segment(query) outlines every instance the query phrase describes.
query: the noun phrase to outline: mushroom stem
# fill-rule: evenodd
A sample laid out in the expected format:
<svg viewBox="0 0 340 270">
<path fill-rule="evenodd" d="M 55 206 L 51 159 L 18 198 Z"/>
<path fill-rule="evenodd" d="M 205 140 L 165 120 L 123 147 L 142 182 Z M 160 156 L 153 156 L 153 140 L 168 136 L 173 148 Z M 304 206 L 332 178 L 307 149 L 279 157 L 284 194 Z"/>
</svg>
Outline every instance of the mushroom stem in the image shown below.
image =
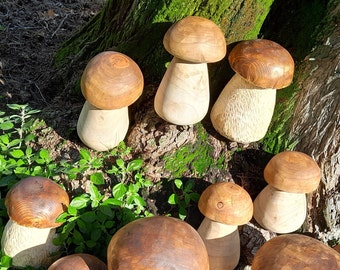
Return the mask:
<svg viewBox="0 0 340 270">
<path fill-rule="evenodd" d="M 178 125 L 187 125 L 194 124 L 202 120 L 208 111 L 210 94 L 209 91 L 209 83 L 207 63 L 193 63 L 174 57 L 171 62 L 160 84 L 156 94 L 154 104 L 155 110 L 160 117 L 169 122 Z"/>
<path fill-rule="evenodd" d="M 52 241 L 57 237 L 56 230 L 55 228 L 35 228 L 22 226 L 10 219 L 7 223 L 4 229 L 1 241 L 2 252 L 12 258 L 12 265 L 18 267 L 24 267 L 28 265 L 37 268 L 43 266 L 47 267 L 55 260 L 59 257 L 58 250 L 59 252 L 60 247 L 54 245 Z"/>
<path fill-rule="evenodd" d="M 263 228 L 278 233 L 289 233 L 295 231 L 301 227 L 306 217 L 306 195 L 303 193 L 294 193 L 282 191 L 277 189 L 271 185 L 267 185 L 259 194 L 254 201 L 254 218 Z"/>
<path fill-rule="evenodd" d="M 78 120 L 77 127 L 78 136 L 84 144 L 93 149 L 99 151 L 105 151 L 113 148 L 123 141 L 125 137 L 128 130 L 129 124 L 128 107 L 123 107 L 119 109 L 105 110 L 100 109 L 96 107 L 87 101 L 84 104 Z"/>
<path fill-rule="evenodd" d="M 221 135 L 233 141 L 244 143 L 248 143 L 260 140 L 265 136 L 272 118 L 275 106 L 276 98 L 276 90 L 271 88 L 260 88 L 242 78 L 237 72 L 227 84 L 222 91 L 212 108 L 210 116 L 213 126 Z"/>
<path fill-rule="evenodd" d="M 240 241 L 238 229 L 238 226 L 225 224 L 219 222 L 213 221 L 205 217 L 197 230 L 206 245 L 209 257 L 209 261 L 210 269 L 218 270 L 219 269 L 230 270 L 234 269 L 237 265 L 239 261 L 240 255 Z"/>
</svg>

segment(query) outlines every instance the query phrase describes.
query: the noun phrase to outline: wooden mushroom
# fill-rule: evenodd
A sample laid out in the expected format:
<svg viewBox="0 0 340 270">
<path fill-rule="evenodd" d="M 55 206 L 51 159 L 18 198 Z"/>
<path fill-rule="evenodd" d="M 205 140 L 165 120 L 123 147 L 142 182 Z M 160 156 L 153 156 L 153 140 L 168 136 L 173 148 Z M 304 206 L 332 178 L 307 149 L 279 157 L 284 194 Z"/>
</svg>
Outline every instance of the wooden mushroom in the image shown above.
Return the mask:
<svg viewBox="0 0 340 270">
<path fill-rule="evenodd" d="M 164 47 L 168 52 L 174 56 L 160 84 L 155 96 L 154 105 L 155 110 L 158 115 L 165 120 L 171 123 L 179 125 L 189 125 L 194 124 L 202 120 L 208 111 L 210 95 L 207 63 L 216 62 L 222 59 L 226 53 L 226 42 L 223 34 L 219 27 L 212 21 L 202 17 L 196 16 L 188 16 L 175 23 L 166 33 L 163 40 Z"/>
<path fill-rule="evenodd" d="M 107 270 L 107 267 L 105 263 L 96 257 L 92 255 L 84 253 L 79 253 L 77 254 L 73 254 L 65 256 L 60 258 L 51 265 L 48 269 L 49 270 Z"/>
<path fill-rule="evenodd" d="M 280 270 L 284 269 L 291 270 L 335 270 L 340 269 L 340 254 L 330 247 L 318 240 L 308 236 L 299 234 L 287 234 L 275 237 L 263 244 L 256 253 L 251 267 L 252 270 Z"/>
<path fill-rule="evenodd" d="M 11 188 L 7 194 L 5 200 L 5 205 L 7 209 L 9 220 L 4 229 L 1 241 L 1 247 L 4 254 L 12 257 L 12 266 L 19 267 L 31 266 L 36 268 L 43 267 L 47 267 L 59 256 L 58 252 L 61 247 L 53 245 L 53 240 L 57 235 L 56 228 L 62 224 L 56 222 L 56 218 L 67 209 L 69 202 L 68 194 L 58 184 L 47 178 L 35 176 L 23 179 Z"/>
<path fill-rule="evenodd" d="M 258 195 L 254 201 L 254 218 L 263 228 L 278 233 L 290 233 L 300 228 L 306 217 L 307 206 L 306 205 L 306 193 L 309 193 L 318 188 L 321 176 L 321 171 L 317 163 L 308 155 L 304 153 L 296 151 L 285 151 L 275 155 L 268 163 L 264 170 L 264 177 L 268 184 Z"/>
<path fill-rule="evenodd" d="M 257 39 L 255 40 L 243 41 L 236 45 L 231 51 L 228 58 L 231 67 L 236 73 L 227 84 L 219 96 L 212 108 L 210 116 L 214 128 L 223 136 L 230 140 L 242 143 L 248 143 L 260 140 L 265 136 L 272 118 L 275 106 L 276 98 L 276 89 L 280 89 L 286 87 L 292 82 L 294 70 L 294 62 L 288 51 L 280 45 L 272 41 L 264 39 Z"/>
<path fill-rule="evenodd" d="M 198 203 L 199 210 L 205 217 L 198 229 L 198 232 L 204 241 L 208 251 L 210 268 L 216 270 L 222 270 L 234 269 L 238 264 L 240 256 L 240 242 L 238 226 L 249 222 L 253 214 L 253 205 L 252 200 L 248 192 L 238 185 L 230 182 L 220 182 L 208 186 L 202 193 Z"/>
<path fill-rule="evenodd" d="M 149 269 L 152 270 L 160 269 L 185 270 L 209 270 L 208 254 L 205 246 L 197 231 L 186 222 L 171 217 L 161 216 L 150 217 L 139 219 L 129 223 L 116 232 L 113 236 L 110 242 L 107 250 L 108 266 L 108 270 L 128 269 L 141 270 Z"/>
<path fill-rule="evenodd" d="M 113 148 L 119 144 L 125 138 L 129 125 L 128 106 L 135 102 L 139 98 L 143 91 L 144 81 L 142 73 L 137 64 L 130 58 L 122 53 L 111 51 L 107 51 L 98 54 L 88 63 L 81 77 L 81 89 L 86 101 L 83 107 L 78 120 L 77 127 L 78 136 L 84 144 L 93 149 L 99 151 L 105 151 Z"/>
</svg>

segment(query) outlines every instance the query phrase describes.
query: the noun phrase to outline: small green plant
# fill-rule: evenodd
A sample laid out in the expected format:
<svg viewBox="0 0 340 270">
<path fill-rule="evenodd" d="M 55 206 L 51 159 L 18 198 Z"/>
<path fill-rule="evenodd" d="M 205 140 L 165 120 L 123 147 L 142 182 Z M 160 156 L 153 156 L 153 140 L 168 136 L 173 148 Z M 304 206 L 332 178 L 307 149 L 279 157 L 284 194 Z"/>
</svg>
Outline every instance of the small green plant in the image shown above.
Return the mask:
<svg viewBox="0 0 340 270">
<path fill-rule="evenodd" d="M 187 210 L 190 204 L 193 203 L 197 203 L 199 199 L 200 195 L 196 192 L 192 191 L 195 185 L 195 181 L 192 179 L 190 179 L 185 182 L 184 182 L 180 179 L 176 179 L 173 181 L 174 187 L 174 193 L 171 194 L 168 199 L 168 203 L 172 205 L 176 205 L 178 208 L 178 212 L 179 218 L 183 220 L 186 218 L 187 214 Z"/>
<path fill-rule="evenodd" d="M 133 220 L 151 215 L 146 208 L 146 203 L 144 199 L 141 195 L 141 191 L 146 191 L 152 184 L 152 182 L 144 178 L 141 168 L 143 162 L 139 158 L 126 163 L 123 159 L 118 158 L 112 168 L 106 172 L 112 175 L 117 180 L 121 180 L 112 187 L 110 194 L 103 194 L 99 189 L 100 186 L 105 184 L 105 178 L 102 172 L 95 172 L 90 175 L 90 183 L 88 192 L 78 195 L 73 198 L 67 211 L 58 218 L 58 222 L 64 222 L 64 224 L 60 229 L 59 237 L 55 240 L 55 244 L 64 246 L 66 252 L 70 250 L 77 252 L 89 252 L 105 260 L 106 256 L 106 247 L 113 234 L 121 227 Z"/>
</svg>

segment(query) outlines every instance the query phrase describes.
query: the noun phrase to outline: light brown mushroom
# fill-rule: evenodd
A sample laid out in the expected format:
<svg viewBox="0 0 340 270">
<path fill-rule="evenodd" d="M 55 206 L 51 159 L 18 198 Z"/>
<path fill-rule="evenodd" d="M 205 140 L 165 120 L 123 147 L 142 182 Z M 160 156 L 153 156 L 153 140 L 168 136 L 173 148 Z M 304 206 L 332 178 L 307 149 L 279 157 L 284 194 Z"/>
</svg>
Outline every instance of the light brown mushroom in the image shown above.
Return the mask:
<svg viewBox="0 0 340 270">
<path fill-rule="evenodd" d="M 79 253 L 77 254 L 73 254 L 65 256 L 60 258 L 51 265 L 48 269 L 49 270 L 107 270 L 107 267 L 105 263 L 98 258 L 92 255 L 84 253 Z"/>
<path fill-rule="evenodd" d="M 308 236 L 299 234 L 288 234 L 275 237 L 263 244 L 256 253 L 251 267 L 252 270 L 283 270 L 281 269 L 290 270 L 335 270 L 340 269 L 340 254 L 338 253 L 330 247 L 318 240 Z"/>
<path fill-rule="evenodd" d="M 223 33 L 215 23 L 208 19 L 197 16 L 189 16 L 180 20 L 170 27 L 164 36 L 163 43 L 166 50 L 174 56 L 160 84 L 155 96 L 154 105 L 155 110 L 160 117 L 171 123 L 179 125 L 189 125 L 194 124 L 202 120 L 208 111 L 210 97 L 208 71 L 207 63 L 217 62 L 225 56 L 226 52 L 226 42 Z"/>
<path fill-rule="evenodd" d="M 116 232 L 113 236 L 110 242 L 107 250 L 108 266 L 108 270 L 129 269 L 137 270 L 154 269 L 193 270 L 209 270 L 208 254 L 205 245 L 196 230 L 187 223 L 181 220 L 170 217 L 162 216 L 154 216 L 136 220 L 129 223 Z"/>
<path fill-rule="evenodd" d="M 254 201 L 254 219 L 264 228 L 277 233 L 290 233 L 300 228 L 306 217 L 307 206 L 306 205 L 306 193 L 309 193 L 318 188 L 321 176 L 321 171 L 317 163 L 308 155 L 304 153 L 296 151 L 285 151 L 275 155 L 268 163 L 264 170 L 264 177 L 268 184 L 258 195 Z"/>
<path fill-rule="evenodd" d="M 238 185 L 230 182 L 221 182 L 210 185 L 206 188 L 201 195 L 198 204 L 199 209 L 205 217 L 198 229 L 198 232 L 202 238 L 208 250 L 210 269 L 218 270 L 222 270 L 234 269 L 238 264 L 240 256 L 240 242 L 238 226 L 249 222 L 253 214 L 253 205 L 252 200 L 248 192 Z"/>
<path fill-rule="evenodd" d="M 228 58 L 231 67 L 236 73 L 227 84 L 220 94 L 212 108 L 210 116 L 214 128 L 223 136 L 230 140 L 242 143 L 248 143 L 258 141 L 264 137 L 271 121 L 275 106 L 276 100 L 276 89 L 280 89 L 288 86 L 292 82 L 294 70 L 294 62 L 288 51 L 280 45 L 272 41 L 264 39 L 257 39 L 239 42 L 231 51 Z"/>
<path fill-rule="evenodd" d="M 113 148 L 123 141 L 127 133 L 129 126 L 129 122 L 128 107 L 138 99 L 142 93 L 144 84 L 143 74 L 136 63 L 129 57 L 121 53 L 112 51 L 105 51 L 94 56 L 87 65 L 81 77 L 81 89 L 86 101 L 83 107 L 78 120 L 77 127 L 78 136 L 84 144 L 93 149 L 99 151 L 105 151 Z"/>
<path fill-rule="evenodd" d="M 6 196 L 5 201 L 9 219 L 4 229 L 1 241 L 1 248 L 4 253 L 12 258 L 12 266 L 19 267 L 31 266 L 36 268 L 41 267 L 47 267 L 59 256 L 58 252 L 61 248 L 53 244 L 53 239 L 57 237 L 56 228 L 62 224 L 56 222 L 57 217 L 66 210 L 69 204 L 69 197 L 65 190 L 56 183 L 49 179 L 42 177 L 35 176 L 26 178 L 21 180 L 9 190 Z"/>
</svg>

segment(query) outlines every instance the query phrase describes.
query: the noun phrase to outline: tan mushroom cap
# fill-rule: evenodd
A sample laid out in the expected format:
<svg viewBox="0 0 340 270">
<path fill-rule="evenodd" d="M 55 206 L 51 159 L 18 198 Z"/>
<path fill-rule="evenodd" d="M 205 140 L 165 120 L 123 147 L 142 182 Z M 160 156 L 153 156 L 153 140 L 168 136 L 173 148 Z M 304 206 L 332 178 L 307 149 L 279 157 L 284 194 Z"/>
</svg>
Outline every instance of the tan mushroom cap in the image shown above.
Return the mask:
<svg viewBox="0 0 340 270">
<path fill-rule="evenodd" d="M 302 270 L 306 269 L 315 270 L 321 270 L 340 269 L 340 254 L 338 253 L 330 247 L 318 240 L 308 236 L 297 234 L 285 234 L 272 238 L 261 246 L 254 257 L 251 268 L 253 270 L 277 270 L 281 269 L 292 270 Z"/>
<path fill-rule="evenodd" d="M 207 251 L 204 243 L 197 231 L 187 223 L 181 220 L 170 217 L 162 216 L 154 216 L 136 220 L 129 223 L 117 231 L 113 236 L 110 242 L 107 250 L 108 266 L 108 270 L 129 269 L 139 270 L 150 269 L 176 269 L 187 270 L 191 269 L 200 270 L 205 270 L 209 269 L 209 260 Z"/>
<path fill-rule="evenodd" d="M 198 207 L 200 211 L 203 215 L 211 220 L 230 225 L 239 225 L 246 224 L 252 218 L 253 212 L 253 205 L 252 200 L 248 192 L 240 186 L 236 184 L 229 182 L 219 182 L 221 183 L 216 183 L 209 186 L 203 191 L 201 195 L 198 203 Z"/>
<path fill-rule="evenodd" d="M 268 184 L 282 191 L 290 192 L 295 193 L 309 193 L 313 191 L 318 187 L 320 180 L 321 176 L 321 172 L 320 168 L 316 162 L 308 155 L 304 153 L 296 151 L 285 151 L 277 154 L 269 161 L 264 170 L 264 177 Z"/>
<path fill-rule="evenodd" d="M 81 90 L 86 100 L 99 109 L 108 110 L 117 109 L 129 106 L 137 100 L 142 93 L 144 85 L 144 80 L 143 75 L 138 65 L 129 57 L 121 53 L 112 51 L 106 51 L 98 54 L 89 61 L 81 77 Z"/>
<path fill-rule="evenodd" d="M 229 62 L 232 69 L 246 80 L 259 87 L 264 88 L 280 89 L 286 87 L 291 84 L 294 72 L 294 60 L 288 51 L 280 45 L 272 41 L 264 39 L 256 39 L 252 40 L 242 41 L 235 46 L 231 51 L 228 57 Z"/>
<path fill-rule="evenodd" d="M 164 37 L 163 44 L 166 50 L 175 57 L 188 61 L 196 63 L 207 63 L 216 62 L 224 58 L 226 54 L 226 43 L 224 35 L 220 28 L 211 20 L 197 16 L 188 16 L 178 21 L 169 28 Z"/>
<path fill-rule="evenodd" d="M 78 254 L 72 254 L 61 258 L 54 262 L 48 269 L 49 270 L 106 270 L 107 268 L 106 264 L 102 261 L 96 257 L 92 255 L 84 253 L 80 253 Z"/>
<path fill-rule="evenodd" d="M 62 223 L 56 223 L 56 218 L 65 211 L 66 211 L 69 204 L 69 197 L 65 190 L 61 188 L 58 184 L 47 178 L 35 176 L 33 177 L 28 177 L 19 181 L 19 182 L 10 189 L 5 198 L 5 204 L 9 216 L 12 220 L 20 225 L 27 227 L 44 228 L 54 228 L 60 226 Z"/>
</svg>

